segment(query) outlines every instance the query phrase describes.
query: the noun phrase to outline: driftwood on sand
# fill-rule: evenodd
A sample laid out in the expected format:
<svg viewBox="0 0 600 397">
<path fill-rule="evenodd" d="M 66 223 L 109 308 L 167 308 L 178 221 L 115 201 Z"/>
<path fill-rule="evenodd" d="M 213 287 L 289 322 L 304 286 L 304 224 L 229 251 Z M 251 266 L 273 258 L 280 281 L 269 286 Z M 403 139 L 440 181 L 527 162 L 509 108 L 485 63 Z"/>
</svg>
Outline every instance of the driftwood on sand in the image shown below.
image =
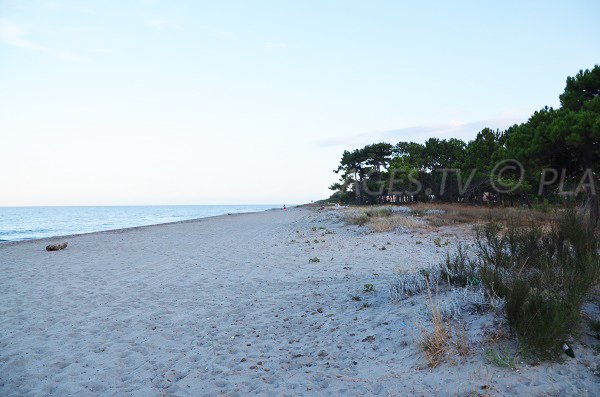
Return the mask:
<svg viewBox="0 0 600 397">
<path fill-rule="evenodd" d="M 66 248 L 68 244 L 67 242 L 62 242 L 64 243 L 55 244 L 51 244 L 47 246 L 46 245 L 46 250 L 49 251 L 55 251 L 62 250 Z"/>
</svg>

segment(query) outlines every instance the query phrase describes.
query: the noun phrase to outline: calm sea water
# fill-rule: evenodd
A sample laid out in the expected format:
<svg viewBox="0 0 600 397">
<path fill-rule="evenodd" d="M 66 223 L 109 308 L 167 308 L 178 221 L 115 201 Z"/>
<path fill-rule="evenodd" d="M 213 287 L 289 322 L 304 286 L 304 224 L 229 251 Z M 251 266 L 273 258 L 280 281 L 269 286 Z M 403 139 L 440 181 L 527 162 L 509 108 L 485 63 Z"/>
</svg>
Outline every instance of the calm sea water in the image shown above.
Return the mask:
<svg viewBox="0 0 600 397">
<path fill-rule="evenodd" d="M 80 206 L 58 207 L 0 207 L 0 241 L 13 241 L 109 230 L 131 227 L 157 224 L 208 217 L 230 213 L 255 212 L 282 207 L 282 205 L 183 205 L 179 206 Z"/>
</svg>

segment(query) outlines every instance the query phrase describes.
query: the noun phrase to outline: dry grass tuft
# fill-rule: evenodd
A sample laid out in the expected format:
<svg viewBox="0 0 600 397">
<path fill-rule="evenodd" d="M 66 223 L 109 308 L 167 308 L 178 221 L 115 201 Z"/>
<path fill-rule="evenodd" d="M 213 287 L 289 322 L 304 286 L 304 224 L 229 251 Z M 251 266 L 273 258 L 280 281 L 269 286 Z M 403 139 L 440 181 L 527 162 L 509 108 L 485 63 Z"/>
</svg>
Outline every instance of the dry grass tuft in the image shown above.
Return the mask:
<svg viewBox="0 0 600 397">
<path fill-rule="evenodd" d="M 421 328 L 422 337 L 419 345 L 425 356 L 429 367 L 434 368 L 452 356 L 468 356 L 471 352 L 467 330 L 465 324 L 453 323 L 446 319 L 441 311 L 436 288 L 435 299 L 432 293 L 429 281 L 425 278 L 428 296 L 428 307 L 431 312 L 431 316 L 432 326 L 431 331 L 425 328 Z"/>
<path fill-rule="evenodd" d="M 345 214 L 344 213 L 343 220 L 344 222 L 349 225 L 354 225 L 363 226 L 368 223 L 370 222 L 371 218 L 369 217 L 365 214 L 361 212 L 352 211 Z"/>
<path fill-rule="evenodd" d="M 423 328 L 421 331 L 422 333 L 422 338 L 420 343 L 420 347 L 426 357 L 429 367 L 435 368 L 444 361 L 448 354 L 450 344 L 451 336 L 450 328 L 443 320 L 437 304 L 435 303 L 432 295 L 430 286 L 428 281 L 426 281 L 432 319 L 432 330 L 430 331 Z"/>
<path fill-rule="evenodd" d="M 453 343 L 457 354 L 461 356 L 465 356 L 469 355 L 471 350 L 468 341 L 468 336 L 466 327 L 464 325 L 460 326 L 457 325 L 454 329 L 454 334 Z"/>
</svg>

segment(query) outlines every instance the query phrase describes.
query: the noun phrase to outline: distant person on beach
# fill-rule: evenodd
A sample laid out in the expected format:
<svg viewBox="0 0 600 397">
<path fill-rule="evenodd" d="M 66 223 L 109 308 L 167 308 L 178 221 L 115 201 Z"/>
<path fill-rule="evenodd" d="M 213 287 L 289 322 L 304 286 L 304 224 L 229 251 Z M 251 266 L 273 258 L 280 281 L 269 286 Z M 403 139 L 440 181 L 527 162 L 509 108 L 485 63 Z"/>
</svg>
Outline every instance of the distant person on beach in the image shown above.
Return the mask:
<svg viewBox="0 0 600 397">
<path fill-rule="evenodd" d="M 283 206 L 283 210 L 286 211 L 287 209 L 286 210 L 286 206 L 285 203 Z"/>
</svg>

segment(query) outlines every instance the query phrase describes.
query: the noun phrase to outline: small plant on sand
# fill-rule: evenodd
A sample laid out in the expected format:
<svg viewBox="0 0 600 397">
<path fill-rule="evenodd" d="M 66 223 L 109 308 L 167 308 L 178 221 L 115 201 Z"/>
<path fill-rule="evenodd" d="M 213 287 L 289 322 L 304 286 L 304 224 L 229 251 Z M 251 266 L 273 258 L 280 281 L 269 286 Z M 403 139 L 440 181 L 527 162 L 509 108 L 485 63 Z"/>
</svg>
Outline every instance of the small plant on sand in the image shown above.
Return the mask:
<svg viewBox="0 0 600 397">
<path fill-rule="evenodd" d="M 310 258 L 309 261 L 309 263 L 319 263 L 320 261 L 321 260 L 317 257 L 313 257 L 315 258 Z"/>
<path fill-rule="evenodd" d="M 422 241 L 418 240 L 414 243 L 416 243 L 418 245 L 422 244 Z"/>
<path fill-rule="evenodd" d="M 397 302 L 420 293 L 427 291 L 427 282 L 435 285 L 439 284 L 439 271 L 436 269 L 422 269 L 417 273 L 406 273 L 402 272 L 398 278 L 390 285 L 390 296 L 391 300 Z"/>
<path fill-rule="evenodd" d="M 386 250 L 387 249 L 386 246 L 383 246 L 379 249 L 382 250 Z"/>
<path fill-rule="evenodd" d="M 491 348 L 487 348 L 484 353 L 484 357 L 488 363 L 493 364 L 499 367 L 509 368 L 516 369 L 516 354 L 512 354 L 506 349 L 501 349 L 497 351 Z"/>
<path fill-rule="evenodd" d="M 358 296 L 353 296 L 350 298 L 354 301 L 361 301 L 362 299 Z"/>
<path fill-rule="evenodd" d="M 364 284 L 364 287 L 363 292 L 368 293 L 374 292 L 375 290 L 374 285 L 372 284 Z"/>
<path fill-rule="evenodd" d="M 313 226 L 311 230 L 313 231 L 317 231 L 317 227 Z"/>
<path fill-rule="evenodd" d="M 442 243 L 442 239 L 439 237 L 438 237 L 434 239 L 434 244 L 439 248 L 441 248 L 446 246 L 450 244 L 450 243 L 447 239 L 446 241 Z"/>
</svg>

